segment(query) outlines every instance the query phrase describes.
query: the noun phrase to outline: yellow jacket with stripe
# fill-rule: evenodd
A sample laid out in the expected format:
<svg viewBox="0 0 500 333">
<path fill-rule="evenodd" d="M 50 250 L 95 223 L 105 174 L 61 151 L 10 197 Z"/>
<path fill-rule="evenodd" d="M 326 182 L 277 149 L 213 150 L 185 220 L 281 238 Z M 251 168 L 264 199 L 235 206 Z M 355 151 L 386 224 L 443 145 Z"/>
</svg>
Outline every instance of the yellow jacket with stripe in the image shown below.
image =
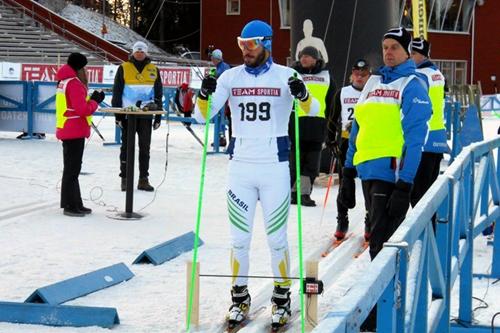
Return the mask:
<svg viewBox="0 0 500 333">
<path fill-rule="evenodd" d="M 326 121 L 332 112 L 334 91 L 335 92 L 333 77 L 328 70 L 324 69 L 324 65 L 323 60 L 318 60 L 316 66 L 311 69 L 307 69 L 301 66 L 300 63 L 296 63 L 293 67 L 302 77 L 310 94 L 319 101 L 319 112 L 313 117 L 307 115 L 299 108 L 299 129 L 301 145 L 301 149 L 312 150 L 320 150 L 322 144 L 325 140 L 326 136 Z M 289 123 L 289 136 L 294 139 L 295 133 L 295 122 L 293 114 Z"/>
</svg>

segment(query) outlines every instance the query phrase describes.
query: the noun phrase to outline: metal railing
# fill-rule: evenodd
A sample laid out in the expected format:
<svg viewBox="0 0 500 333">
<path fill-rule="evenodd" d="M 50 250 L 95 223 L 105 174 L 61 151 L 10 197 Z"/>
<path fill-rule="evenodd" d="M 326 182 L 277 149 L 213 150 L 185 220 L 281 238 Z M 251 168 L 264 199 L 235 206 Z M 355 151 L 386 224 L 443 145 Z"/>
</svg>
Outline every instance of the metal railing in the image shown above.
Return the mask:
<svg viewBox="0 0 500 333">
<path fill-rule="evenodd" d="M 459 312 L 457 321 L 463 326 L 473 327 L 472 308 L 474 238 L 495 221 L 500 215 L 500 165 L 495 165 L 494 152 L 500 153 L 500 137 L 488 141 L 473 144 L 462 151 L 444 173 L 438 178 L 373 261 L 369 265 L 368 271 L 348 293 L 342 303 L 336 309 L 325 316 L 314 332 L 356 332 L 374 304 L 378 304 L 377 320 L 378 324 L 377 332 L 433 332 L 446 333 L 454 330 L 450 322 L 450 292 L 459 274 L 460 276 Z M 493 248 L 491 277 L 500 278 L 500 230 L 496 227 Z M 436 230 L 434 233 L 431 220 L 435 214 L 437 218 Z"/>
</svg>

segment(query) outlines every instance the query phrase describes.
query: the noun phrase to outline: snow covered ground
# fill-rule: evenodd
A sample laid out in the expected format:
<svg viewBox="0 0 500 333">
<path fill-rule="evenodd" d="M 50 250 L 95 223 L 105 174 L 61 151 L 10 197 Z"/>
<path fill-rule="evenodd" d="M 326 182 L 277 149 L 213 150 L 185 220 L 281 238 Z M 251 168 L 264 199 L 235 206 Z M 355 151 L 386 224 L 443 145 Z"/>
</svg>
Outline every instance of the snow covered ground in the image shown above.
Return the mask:
<svg viewBox="0 0 500 333">
<path fill-rule="evenodd" d="M 119 172 L 119 146 L 104 146 L 97 135 L 93 135 L 86 146 L 80 182 L 85 205 L 93 209 L 93 214 L 83 218 L 64 217 L 58 205 L 62 162 L 61 144 L 50 134 L 46 140 L 15 140 L 15 133 L 0 132 L 0 148 L 2 159 L 0 166 L 0 245 L 4 252 L 0 260 L 0 300 L 22 302 L 37 288 L 123 261 L 135 274 L 134 278 L 124 283 L 67 303 L 73 305 L 116 307 L 122 323 L 112 330 L 120 333 L 157 332 L 183 332 L 185 318 L 185 264 L 193 255 L 188 253 L 160 266 L 130 264 L 143 250 L 194 229 L 200 173 L 201 147 L 179 123 L 171 123 L 170 128 L 168 162 L 165 181 L 157 191 L 156 199 L 141 211 L 148 215 L 140 221 L 120 221 L 108 218 L 116 211 L 124 209 L 125 195 L 120 191 Z M 202 274 L 229 274 L 230 241 L 225 199 L 227 156 L 223 154 L 208 155 L 202 220 L 200 234 L 205 244 L 198 250 Z M 334 284 L 320 299 L 320 314 L 330 310 L 343 294 L 355 283 L 369 262 L 367 253 L 353 262 L 351 253 L 360 244 L 364 210 L 360 208 L 350 213 L 352 230 L 357 235 L 319 265 L 322 278 Z M 337 191 L 336 185 L 330 195 L 324 220 L 320 225 L 321 207 L 302 209 L 304 257 L 317 257 L 334 231 L 336 212 L 334 201 Z M 201 330 L 214 332 L 214 324 L 222 320 L 230 303 L 230 280 L 225 278 L 201 278 Z M 258 209 L 252 245 L 250 273 L 254 275 L 270 275 L 270 260 L 260 211 Z M 151 151 L 150 180 L 155 187 L 162 181 L 165 168 L 165 138 L 168 128 L 163 121 L 161 129 L 154 131 Z M 484 299 L 490 307 L 475 311 L 476 318 L 486 325 L 494 312 L 499 311 L 500 301 L 494 298 L 500 291 L 500 286 L 484 279 L 475 281 L 474 296 Z M 100 328 L 60 328 L 0 323 L 0 332 L 109 332 Z M 476 241 L 475 272 L 486 272 L 491 269 L 491 249 L 481 235 Z M 288 227 L 293 267 L 298 266 L 296 208 L 292 206 Z M 254 304 L 268 303 L 272 289 L 270 280 L 253 280 L 249 282 L 250 293 L 255 294 L 262 289 L 266 292 L 253 300 Z M 114 123 L 111 117 L 94 119 L 107 140 L 112 141 L 114 137 Z M 153 199 L 153 194 L 135 190 L 134 195 L 134 210 L 138 211 Z M 500 121 L 490 120 L 484 123 L 486 137 L 494 136 Z M 327 188 L 316 186 L 312 196 L 318 203 L 322 202 Z M 263 320 L 247 330 L 259 332 L 270 316 L 266 313 Z M 194 126 L 195 131 L 202 137 L 203 126 Z M 297 295 L 294 291 L 292 302 L 299 307 Z M 363 202 L 361 191 L 357 190 L 358 204 Z"/>
</svg>

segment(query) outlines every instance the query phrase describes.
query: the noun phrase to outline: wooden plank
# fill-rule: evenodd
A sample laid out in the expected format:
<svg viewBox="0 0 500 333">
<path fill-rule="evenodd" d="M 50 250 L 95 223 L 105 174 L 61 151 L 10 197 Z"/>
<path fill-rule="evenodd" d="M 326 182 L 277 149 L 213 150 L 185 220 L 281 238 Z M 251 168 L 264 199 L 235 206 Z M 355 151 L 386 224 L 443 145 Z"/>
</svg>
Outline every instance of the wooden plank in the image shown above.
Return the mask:
<svg viewBox="0 0 500 333">
<path fill-rule="evenodd" d="M 306 332 L 310 332 L 314 329 L 318 322 L 318 295 L 305 295 L 306 299 L 306 304 L 305 314 L 306 312 L 305 328 Z M 318 274 L 318 261 L 306 261 L 306 277 L 313 278 L 317 279 L 319 275 Z"/>
</svg>

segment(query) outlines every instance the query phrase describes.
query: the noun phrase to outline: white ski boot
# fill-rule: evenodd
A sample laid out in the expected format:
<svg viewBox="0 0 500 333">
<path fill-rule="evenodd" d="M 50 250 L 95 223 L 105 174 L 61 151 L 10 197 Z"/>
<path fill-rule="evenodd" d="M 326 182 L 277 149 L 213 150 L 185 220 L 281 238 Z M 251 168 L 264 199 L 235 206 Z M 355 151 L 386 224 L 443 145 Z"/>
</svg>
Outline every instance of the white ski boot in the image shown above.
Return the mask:
<svg viewBox="0 0 500 333">
<path fill-rule="evenodd" d="M 278 332 L 281 328 L 287 324 L 289 319 L 291 315 L 291 306 L 290 293 L 289 288 L 284 288 L 279 286 L 275 286 L 272 298 L 272 320 L 271 327 L 273 332 Z"/>
<path fill-rule="evenodd" d="M 233 286 L 231 291 L 232 299 L 233 304 L 230 306 L 229 311 L 227 317 L 228 323 L 228 327 L 231 329 L 239 325 L 244 322 L 247 317 L 250 308 L 251 302 L 251 298 L 248 292 L 247 286 Z"/>
</svg>

